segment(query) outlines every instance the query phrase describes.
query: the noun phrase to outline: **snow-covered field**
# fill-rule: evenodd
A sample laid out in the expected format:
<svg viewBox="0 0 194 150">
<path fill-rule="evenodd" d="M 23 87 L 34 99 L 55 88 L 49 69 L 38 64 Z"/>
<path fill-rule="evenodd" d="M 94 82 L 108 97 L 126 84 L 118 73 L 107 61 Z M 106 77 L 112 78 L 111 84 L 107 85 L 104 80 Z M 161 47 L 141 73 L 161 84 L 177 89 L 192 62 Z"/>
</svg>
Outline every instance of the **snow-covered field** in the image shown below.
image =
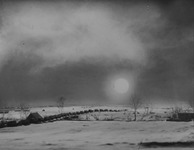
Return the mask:
<svg viewBox="0 0 194 150">
<path fill-rule="evenodd" d="M 153 114 L 149 114 L 145 119 L 136 122 L 127 120 L 127 117 L 132 118 L 133 114 L 129 108 L 121 106 L 97 106 L 93 107 L 79 106 L 73 107 L 65 107 L 63 112 L 70 112 L 81 111 L 91 109 L 104 109 L 123 110 L 127 109 L 129 111 L 113 112 L 96 112 L 88 114 L 90 121 L 83 121 L 87 114 L 80 115 L 80 121 L 61 121 L 39 124 L 32 124 L 28 126 L 8 127 L 0 129 L 0 150 L 43 150 L 47 149 L 52 150 L 115 150 L 126 150 L 155 149 L 150 147 L 142 147 L 137 144 L 143 142 L 185 142 L 189 141 L 194 142 L 194 129 L 193 122 L 166 122 L 165 119 L 170 113 L 170 109 L 158 108 L 152 109 Z M 39 112 L 43 116 L 47 116 L 59 113 L 57 107 L 41 107 L 37 108 L 31 108 L 30 112 Z M 162 147 L 158 146 L 157 150 L 194 150 L 194 146 L 170 147 Z M 12 111 L 5 115 L 5 118 L 14 119 L 21 119 L 21 113 Z M 139 109 L 138 121 L 144 113 L 144 109 Z M 95 117 L 99 117 L 102 121 L 95 121 Z M 110 116 L 113 121 L 106 121 Z"/>
<path fill-rule="evenodd" d="M 137 144 L 141 142 L 157 141 L 161 142 L 180 141 L 194 141 L 194 129 L 191 122 L 137 122 L 129 122 L 107 121 L 60 121 L 56 122 L 42 124 L 34 124 L 27 126 L 23 126 L 8 128 L 4 128 L 0 129 L 0 150 L 42 150 L 46 149 L 53 150 L 65 150 L 69 149 L 82 150 L 131 150 L 144 149 L 143 147 L 139 147 Z M 179 148 L 175 147 L 167 148 L 159 148 L 158 146 L 157 150 L 193 150 L 194 147 L 187 148 L 185 147 Z"/>
</svg>

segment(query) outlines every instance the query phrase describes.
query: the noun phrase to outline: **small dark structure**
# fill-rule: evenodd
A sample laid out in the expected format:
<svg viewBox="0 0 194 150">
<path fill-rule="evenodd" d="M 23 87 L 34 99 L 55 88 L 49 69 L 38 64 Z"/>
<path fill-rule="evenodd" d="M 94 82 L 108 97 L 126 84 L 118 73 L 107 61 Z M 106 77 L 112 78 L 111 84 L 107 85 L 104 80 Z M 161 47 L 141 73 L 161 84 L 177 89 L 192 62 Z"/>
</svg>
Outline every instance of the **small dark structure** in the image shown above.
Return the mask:
<svg viewBox="0 0 194 150">
<path fill-rule="evenodd" d="M 194 113 L 178 113 L 178 119 L 182 121 L 190 121 L 194 120 Z"/>
<path fill-rule="evenodd" d="M 43 117 L 37 112 L 33 112 L 35 113 L 30 113 L 26 120 L 27 120 L 31 123 L 41 123 L 39 122 L 43 121 Z"/>
<path fill-rule="evenodd" d="M 6 127 L 6 123 L 4 121 L 0 121 L 0 128 Z"/>
<path fill-rule="evenodd" d="M 17 126 L 17 122 L 15 121 L 10 121 L 8 122 L 7 123 L 7 127 L 16 127 Z"/>
</svg>

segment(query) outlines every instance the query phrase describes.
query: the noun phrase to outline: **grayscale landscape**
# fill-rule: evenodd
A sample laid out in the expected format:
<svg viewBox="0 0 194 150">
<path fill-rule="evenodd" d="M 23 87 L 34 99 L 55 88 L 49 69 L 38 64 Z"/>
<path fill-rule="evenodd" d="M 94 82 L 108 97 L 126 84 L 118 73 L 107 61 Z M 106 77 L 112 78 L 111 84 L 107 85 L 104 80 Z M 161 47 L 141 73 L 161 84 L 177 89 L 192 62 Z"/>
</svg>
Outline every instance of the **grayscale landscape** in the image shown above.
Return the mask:
<svg viewBox="0 0 194 150">
<path fill-rule="evenodd" d="M 0 0 L 0 150 L 145 150 L 194 150 L 194 145 L 194 13 L 194 2 L 190 0 L 27 0 Z"/>
</svg>

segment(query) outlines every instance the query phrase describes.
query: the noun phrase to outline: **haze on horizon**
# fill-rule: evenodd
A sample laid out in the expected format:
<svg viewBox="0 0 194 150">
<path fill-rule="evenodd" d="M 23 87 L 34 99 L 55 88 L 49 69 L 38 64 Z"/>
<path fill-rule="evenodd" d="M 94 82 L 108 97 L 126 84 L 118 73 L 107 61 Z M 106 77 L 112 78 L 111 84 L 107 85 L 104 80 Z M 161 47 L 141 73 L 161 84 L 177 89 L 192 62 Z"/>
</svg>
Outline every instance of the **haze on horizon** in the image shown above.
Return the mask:
<svg viewBox="0 0 194 150">
<path fill-rule="evenodd" d="M 169 99 L 172 101 L 186 101 L 194 98 L 194 33 L 193 29 L 194 23 L 194 14 L 193 12 L 194 4 L 192 0 L 143 0 L 137 1 L 133 0 L 129 1 L 125 0 L 82 0 L 78 1 L 74 0 L 62 1 L 22 1 L 0 0 L 0 99 L 9 103 L 22 101 L 26 101 L 35 103 L 55 101 L 59 96 L 63 95 L 69 100 L 78 103 L 82 100 L 90 100 L 105 101 L 109 102 L 115 95 L 110 96 L 109 85 L 113 79 L 120 78 L 125 78 L 129 79 L 130 93 L 136 92 L 144 98 L 142 99 L 157 101 L 160 103 L 168 103 Z"/>
</svg>

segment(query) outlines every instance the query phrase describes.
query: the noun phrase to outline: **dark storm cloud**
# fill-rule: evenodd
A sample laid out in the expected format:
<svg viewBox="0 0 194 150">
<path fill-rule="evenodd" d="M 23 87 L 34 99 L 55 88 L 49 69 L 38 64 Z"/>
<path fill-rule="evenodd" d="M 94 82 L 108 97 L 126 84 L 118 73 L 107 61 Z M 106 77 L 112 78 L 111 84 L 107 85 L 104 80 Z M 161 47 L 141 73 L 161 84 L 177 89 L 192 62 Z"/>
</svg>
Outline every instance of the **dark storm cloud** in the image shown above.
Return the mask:
<svg viewBox="0 0 194 150">
<path fill-rule="evenodd" d="M 194 62 L 194 53 L 193 49 L 194 45 L 192 42 L 189 43 L 189 42 L 184 45 L 172 48 L 154 50 L 152 53 L 150 64 L 147 69 L 145 69 L 143 73 L 141 75 L 139 82 L 139 88 L 145 96 L 146 95 L 149 97 L 155 97 L 153 98 L 161 97 L 170 99 L 187 100 L 193 98 L 193 90 Z"/>
<path fill-rule="evenodd" d="M 193 9 L 194 5 L 192 0 L 185 1 L 179 0 L 164 0 L 116 1 L 103 1 L 87 0 L 85 1 L 58 1 L 54 2 L 50 1 L 20 1 L 16 2 L 12 1 L 5 2 L 1 5 L 0 24 L 0 95 L 5 100 L 52 100 L 61 95 L 65 95 L 69 99 L 107 99 L 106 94 L 103 88 L 107 78 L 120 72 L 135 72 L 134 76 L 137 76 L 136 91 L 149 99 L 153 98 L 160 99 L 178 99 L 183 100 L 191 98 L 193 91 L 192 82 L 194 74 L 194 62 L 193 33 L 194 17 Z"/>
<path fill-rule="evenodd" d="M 102 101 L 107 98 L 103 90 L 107 77 L 115 73 L 121 72 L 127 70 L 135 71 L 128 60 L 120 62 L 113 62 L 110 64 L 102 62 L 98 62 L 87 60 L 81 60 L 78 62 L 67 62 L 63 64 L 53 67 L 47 67 L 41 70 L 41 72 L 35 73 L 32 72 L 33 69 L 43 61 L 39 57 L 35 56 L 31 56 L 27 57 L 25 54 L 21 58 L 21 53 L 18 61 L 17 56 L 13 56 L 11 60 L 7 61 L 7 63 L 3 66 L 2 71 L 0 75 L 1 91 L 1 98 L 11 100 L 11 101 L 18 100 L 28 100 L 36 102 L 40 100 L 44 100 L 51 101 L 56 99 L 63 94 L 67 99 L 72 100 L 89 100 L 87 99 Z"/>
<path fill-rule="evenodd" d="M 194 97 L 193 93 L 194 85 L 193 81 L 194 73 L 194 46 L 193 41 L 194 29 L 193 31 L 194 23 L 194 17 L 193 8 L 194 4 L 193 1 L 178 1 L 172 1 L 166 5 L 159 5 L 162 11 L 160 18 L 157 21 L 164 24 L 158 29 L 151 28 L 148 32 L 144 32 L 143 36 L 143 41 L 148 43 L 150 60 L 146 68 L 141 75 L 139 83 L 139 88 L 141 92 L 149 97 L 168 99 L 175 99 L 182 100 L 186 101 Z"/>
</svg>

